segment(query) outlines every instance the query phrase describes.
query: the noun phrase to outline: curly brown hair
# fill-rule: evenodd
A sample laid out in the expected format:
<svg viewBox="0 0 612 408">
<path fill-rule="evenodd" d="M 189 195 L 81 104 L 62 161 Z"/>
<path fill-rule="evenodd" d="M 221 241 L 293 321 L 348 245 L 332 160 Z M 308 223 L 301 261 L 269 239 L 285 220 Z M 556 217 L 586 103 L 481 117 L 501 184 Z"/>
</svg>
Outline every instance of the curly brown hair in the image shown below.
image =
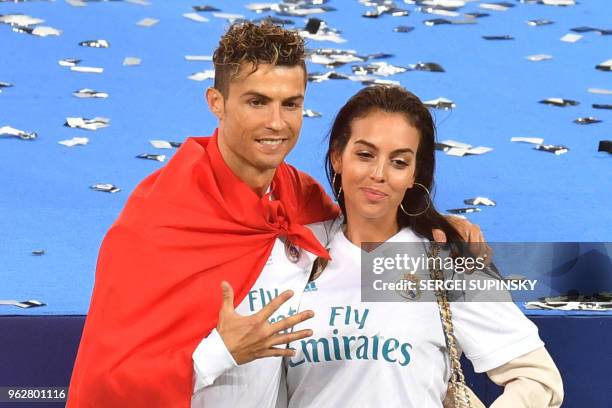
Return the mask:
<svg viewBox="0 0 612 408">
<path fill-rule="evenodd" d="M 255 72 L 260 64 L 266 64 L 291 67 L 300 65 L 304 70 L 306 83 L 305 49 L 304 41 L 296 31 L 288 30 L 280 26 L 265 21 L 258 25 L 250 22 L 232 24 L 227 31 L 221 38 L 213 56 L 215 72 L 214 86 L 226 99 L 229 93 L 229 84 L 238 74 L 243 64 L 249 64 L 253 67 L 251 73 Z"/>
</svg>

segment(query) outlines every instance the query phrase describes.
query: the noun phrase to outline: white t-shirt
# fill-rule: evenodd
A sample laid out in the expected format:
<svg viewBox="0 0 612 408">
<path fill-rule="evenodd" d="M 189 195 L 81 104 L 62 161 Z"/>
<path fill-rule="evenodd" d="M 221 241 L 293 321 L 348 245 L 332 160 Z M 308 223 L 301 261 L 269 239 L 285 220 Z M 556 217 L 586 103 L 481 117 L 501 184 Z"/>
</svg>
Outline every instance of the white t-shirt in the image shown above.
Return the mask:
<svg viewBox="0 0 612 408">
<path fill-rule="evenodd" d="M 284 373 L 281 357 L 272 357 L 260 359 L 241 365 L 236 364 L 217 331 L 213 330 L 210 335 L 201 342 L 193 354 L 194 366 L 194 392 L 192 396 L 191 407 L 252 407 L 263 408 L 281 406 L 286 406 L 286 388 L 284 384 Z M 265 267 L 249 293 L 235 310 L 241 315 L 251 315 L 262 309 L 266 304 L 286 290 L 292 289 L 295 295 L 281 306 L 269 320 L 273 322 L 296 313 L 305 286 L 308 280 L 315 255 L 299 248 L 300 255 L 297 262 L 292 262 L 283 241 L 277 238 Z M 323 245 L 329 241 L 331 221 L 307 225 Z"/>
<path fill-rule="evenodd" d="M 451 371 L 437 304 L 433 302 L 361 302 L 360 248 L 349 241 L 341 230 L 337 230 L 329 244 L 332 260 L 319 278 L 309 283 L 301 301 L 300 310 L 314 309 L 315 317 L 295 327 L 295 330 L 311 327 L 314 336 L 291 344 L 296 350 L 296 356 L 286 360 L 289 408 L 316 407 L 386 407 L 441 408 Z M 512 302 L 483 303 L 451 302 L 451 308 L 455 334 L 458 344 L 473 364 L 476 372 L 488 371 L 542 346 L 537 329 Z M 387 242 L 427 242 L 409 229 L 403 229 Z"/>
</svg>

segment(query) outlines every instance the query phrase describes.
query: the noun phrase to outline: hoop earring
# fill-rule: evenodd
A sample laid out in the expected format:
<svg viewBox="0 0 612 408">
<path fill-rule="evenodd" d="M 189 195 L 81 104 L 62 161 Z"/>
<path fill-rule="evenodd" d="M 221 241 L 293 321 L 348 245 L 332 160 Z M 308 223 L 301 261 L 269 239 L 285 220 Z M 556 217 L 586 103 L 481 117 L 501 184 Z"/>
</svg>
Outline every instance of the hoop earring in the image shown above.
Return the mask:
<svg viewBox="0 0 612 408">
<path fill-rule="evenodd" d="M 417 216 L 421 215 L 427 211 L 431 205 L 431 201 L 430 192 L 423 184 L 415 182 L 414 185 L 417 185 L 423 188 L 426 192 L 426 196 L 428 197 L 427 202 L 427 206 L 423 211 L 413 214 L 406 212 L 406 211 L 403 206 L 403 203 L 400 203 L 400 208 L 403 213 L 409 216 Z"/>
<path fill-rule="evenodd" d="M 337 173 L 334 172 L 334 174 L 332 180 L 332 191 L 333 191 L 336 198 L 338 199 L 340 196 L 342 192 L 342 188 L 341 184 L 338 193 L 336 193 L 335 189 L 335 185 Z"/>
</svg>

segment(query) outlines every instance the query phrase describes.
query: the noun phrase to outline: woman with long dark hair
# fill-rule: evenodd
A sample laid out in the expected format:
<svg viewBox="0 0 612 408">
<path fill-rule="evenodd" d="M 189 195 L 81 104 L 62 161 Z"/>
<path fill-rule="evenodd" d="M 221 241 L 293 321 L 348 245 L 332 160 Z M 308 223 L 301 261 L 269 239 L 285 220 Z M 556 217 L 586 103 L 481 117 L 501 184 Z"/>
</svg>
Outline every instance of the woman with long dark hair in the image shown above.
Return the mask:
<svg viewBox="0 0 612 408">
<path fill-rule="evenodd" d="M 477 372 L 486 372 L 493 381 L 506 388 L 492 407 L 559 407 L 563 397 L 561 377 L 538 335 L 537 327 L 526 318 L 512 302 L 494 302 L 480 303 L 436 301 L 362 302 L 361 243 L 414 242 L 429 247 L 433 229 L 442 229 L 456 254 L 464 240 L 455 228 L 436 210 L 430 193 L 434 185 L 435 155 L 435 126 L 427 107 L 413 94 L 400 87 L 390 86 L 372 86 L 360 90 L 341 108 L 332 127 L 326 160 L 328 177 L 343 214 L 330 238 L 329 249 L 332 260 L 329 264 L 315 263 L 311 280 L 301 299 L 300 310 L 312 309 L 316 316 L 302 325 L 312 330 L 314 336 L 291 344 L 296 351 L 294 356 L 286 360 L 289 407 L 443 407 L 443 401 L 458 403 L 447 391 L 451 378 L 455 394 L 463 391 L 456 376 L 458 357 L 463 351 Z"/>
</svg>

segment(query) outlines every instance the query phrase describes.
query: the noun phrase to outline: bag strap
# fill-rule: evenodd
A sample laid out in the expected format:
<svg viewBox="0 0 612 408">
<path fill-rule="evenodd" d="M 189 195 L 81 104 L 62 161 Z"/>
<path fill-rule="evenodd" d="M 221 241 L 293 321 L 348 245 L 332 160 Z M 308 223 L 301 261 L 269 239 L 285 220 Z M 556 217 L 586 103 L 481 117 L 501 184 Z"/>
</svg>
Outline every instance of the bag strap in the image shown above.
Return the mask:
<svg viewBox="0 0 612 408">
<path fill-rule="evenodd" d="M 471 408 L 472 406 L 465 382 L 464 374 L 462 370 L 452 322 L 452 316 L 447 294 L 444 289 L 436 289 L 435 293 L 445 336 L 446 343 L 450 358 L 452 373 L 450 382 L 454 393 L 454 402 L 455 408 Z M 442 271 L 434 267 L 438 263 L 434 262 L 434 266 L 430 271 L 431 278 L 437 281 L 444 281 L 444 277 Z M 430 256 L 435 258 L 439 256 L 440 249 L 439 245 L 434 242 L 431 246 Z"/>
</svg>

